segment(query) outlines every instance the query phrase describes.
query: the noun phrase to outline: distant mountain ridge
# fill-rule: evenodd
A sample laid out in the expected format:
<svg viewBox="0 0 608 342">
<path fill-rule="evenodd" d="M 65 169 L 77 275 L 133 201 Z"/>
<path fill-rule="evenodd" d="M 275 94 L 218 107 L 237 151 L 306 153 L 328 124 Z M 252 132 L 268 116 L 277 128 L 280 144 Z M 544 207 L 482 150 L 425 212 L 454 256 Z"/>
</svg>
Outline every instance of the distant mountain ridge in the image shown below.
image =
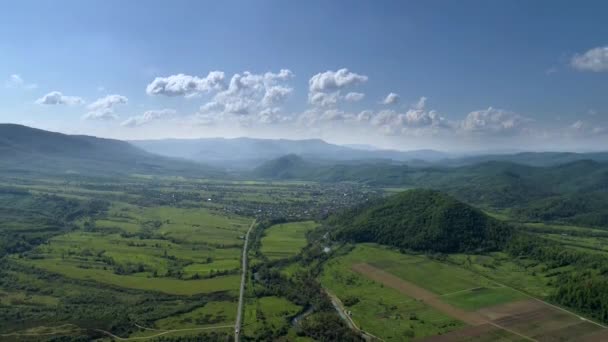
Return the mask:
<svg viewBox="0 0 608 342">
<path fill-rule="evenodd" d="M 328 143 L 320 139 L 295 140 L 283 139 L 271 139 L 237 138 L 232 139 L 218 138 L 209 138 L 205 139 L 176 139 L 154 140 L 138 140 L 130 141 L 132 144 L 149 152 L 172 157 L 177 157 L 221 165 L 232 165 L 254 167 L 268 160 L 279 158 L 286 155 L 293 154 L 309 159 L 346 161 L 353 160 L 390 160 L 401 162 L 419 159 L 427 161 L 438 161 L 448 157 L 447 153 L 431 150 L 407 151 L 373 149 L 360 149 Z"/>
<path fill-rule="evenodd" d="M 0 124 L 0 164 L 2 172 L 21 172 L 19 171 L 50 173 L 78 173 L 96 175 L 129 174 L 135 173 L 156 174 L 164 174 L 200 176 L 217 172 L 193 162 L 174 159 L 152 154 L 136 147 L 124 141 L 81 135 L 70 135 L 42 130 L 15 124 Z"/>
<path fill-rule="evenodd" d="M 244 137 L 238 138 L 173 139 L 153 140 L 134 140 L 129 142 L 151 153 L 172 157 L 176 157 L 231 168 L 252 169 L 268 161 L 288 155 L 297 155 L 308 161 L 330 163 L 354 161 L 374 161 L 400 163 L 406 163 L 412 166 L 431 166 L 454 167 L 470 165 L 491 161 L 501 161 L 533 166 L 551 166 L 589 159 L 599 161 L 608 161 L 608 152 L 579 153 L 571 152 L 525 152 L 484 154 L 480 152 L 474 155 L 455 154 L 426 149 L 407 151 L 380 149 L 370 145 L 355 144 L 347 145 L 340 145 L 332 144 L 320 139 L 291 140 L 287 139 L 261 139 Z"/>
</svg>

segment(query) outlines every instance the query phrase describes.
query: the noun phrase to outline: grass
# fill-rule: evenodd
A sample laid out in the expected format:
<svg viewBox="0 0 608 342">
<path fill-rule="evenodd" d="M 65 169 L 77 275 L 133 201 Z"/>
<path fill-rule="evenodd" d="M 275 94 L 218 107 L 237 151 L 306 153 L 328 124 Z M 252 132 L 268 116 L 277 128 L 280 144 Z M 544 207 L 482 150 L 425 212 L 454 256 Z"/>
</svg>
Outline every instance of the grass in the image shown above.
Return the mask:
<svg viewBox="0 0 608 342">
<path fill-rule="evenodd" d="M 530 298 L 508 287 L 498 287 L 496 288 L 481 288 L 463 291 L 442 296 L 442 300 L 457 307 L 470 311 L 474 311 L 486 307 L 503 304 L 519 300 L 529 299 Z"/>
<path fill-rule="evenodd" d="M 59 259 L 39 259 L 26 262 L 29 264 L 38 267 L 53 273 L 57 273 L 65 276 L 69 278 L 94 281 L 102 283 L 126 288 L 150 291 L 157 291 L 169 294 L 182 295 L 192 295 L 202 293 L 208 293 L 222 291 L 237 291 L 239 284 L 241 278 L 237 275 L 225 276 L 199 280 L 182 280 L 170 278 L 149 278 L 144 276 L 130 275 L 118 275 L 106 270 L 95 268 L 88 269 L 79 267 L 67 261 Z"/>
<path fill-rule="evenodd" d="M 189 312 L 172 316 L 155 321 L 153 327 L 147 327 L 155 330 L 140 330 L 129 337 L 143 337 L 158 334 L 160 331 L 156 330 L 171 330 L 194 329 L 193 330 L 177 332 L 166 335 L 177 336 L 185 336 L 199 333 L 201 330 L 194 330 L 200 328 L 229 326 L 233 325 L 236 316 L 237 302 L 217 301 L 210 302 Z M 220 328 L 217 330 L 226 330 L 231 331 L 232 327 L 227 328 Z"/>
<path fill-rule="evenodd" d="M 526 259 L 514 259 L 504 253 L 498 252 L 485 255 L 468 255 L 458 254 L 449 256 L 450 261 L 477 273 L 492 279 L 497 282 L 520 290 L 537 297 L 546 298 L 550 296 L 552 292 L 551 282 L 555 280 L 561 272 L 567 271 L 569 267 L 557 268 L 552 269 L 542 263 Z"/>
<path fill-rule="evenodd" d="M 243 334 L 253 338 L 258 330 L 264 328 L 275 330 L 281 329 L 283 327 L 289 328 L 289 319 L 303 309 L 301 307 L 284 298 L 272 296 L 258 298 L 252 299 L 247 302 L 244 308 Z"/>
<path fill-rule="evenodd" d="M 320 278 L 322 285 L 339 298 L 352 313 L 352 318 L 360 328 L 388 341 L 399 341 L 436 335 L 460 328 L 464 325 L 456 319 L 447 316 L 428 306 L 423 303 L 392 289 L 375 282 L 351 270 L 351 264 L 368 261 L 369 257 L 380 253 L 383 257 L 394 258 L 399 258 L 400 254 L 370 245 L 360 245 L 348 254 L 329 261 L 325 266 Z"/>
<path fill-rule="evenodd" d="M 0 290 L 0 305 L 12 306 L 19 305 L 35 305 L 56 306 L 60 303 L 59 299 L 55 297 L 43 295 L 33 295 L 26 292 L 20 291 L 13 291 L 9 292 Z"/>
<path fill-rule="evenodd" d="M 239 268 L 243 233 L 251 223 L 250 219 L 233 215 L 221 215 L 206 209 L 189 209 L 166 207 L 145 208 L 121 202 L 113 202 L 109 212 L 102 218 L 96 220 L 94 231 L 77 231 L 56 236 L 35 249 L 19 262 L 63 275 L 69 278 L 90 280 L 121 287 L 180 295 L 189 295 L 222 291 L 235 291 L 238 287 L 238 278 L 236 274 Z M 221 272 L 222 276 L 205 279 L 214 276 Z M 81 219 L 80 224 L 84 227 L 86 222 Z"/>
<path fill-rule="evenodd" d="M 275 225 L 265 230 L 265 235 L 262 239 L 261 244 L 261 252 L 271 260 L 282 259 L 291 257 L 297 255 L 306 244 L 306 233 L 318 226 L 314 221 L 306 221 L 302 222 L 295 222 Z"/>
<path fill-rule="evenodd" d="M 395 275 L 401 278 L 440 295 L 481 287 L 495 287 L 498 285 L 484 277 L 449 264 L 436 261 L 422 255 L 411 255 L 400 253 L 391 249 L 372 244 L 363 244 L 357 246 L 351 253 L 352 260 L 361 260 Z"/>
</svg>

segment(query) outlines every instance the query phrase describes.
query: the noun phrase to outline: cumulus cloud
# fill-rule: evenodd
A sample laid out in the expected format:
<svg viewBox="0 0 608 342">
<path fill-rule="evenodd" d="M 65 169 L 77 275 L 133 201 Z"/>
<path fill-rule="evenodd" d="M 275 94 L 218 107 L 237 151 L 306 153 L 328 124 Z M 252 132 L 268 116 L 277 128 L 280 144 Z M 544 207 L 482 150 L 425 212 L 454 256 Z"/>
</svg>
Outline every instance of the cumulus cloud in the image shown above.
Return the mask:
<svg viewBox="0 0 608 342">
<path fill-rule="evenodd" d="M 158 120 L 163 119 L 174 116 L 176 113 L 176 111 L 172 109 L 163 109 L 159 110 L 150 110 L 145 112 L 141 115 L 131 117 L 121 123 L 122 126 L 129 127 L 137 127 L 145 125 Z"/>
<path fill-rule="evenodd" d="M 573 57 L 571 61 L 571 65 L 575 68 L 582 71 L 603 72 L 608 72 L 608 45 L 603 47 L 597 47 L 589 50 L 582 54 L 577 54 Z"/>
<path fill-rule="evenodd" d="M 404 133 L 413 129 L 427 129 L 446 128 L 449 126 L 449 122 L 435 110 L 430 110 L 426 109 L 426 97 L 421 97 L 418 102 L 404 113 L 401 113 L 394 110 L 383 110 L 375 114 L 363 112 L 358 115 L 358 120 L 368 120 L 371 124 L 380 128 L 384 133 L 395 134 Z"/>
<path fill-rule="evenodd" d="M 218 71 L 210 71 L 206 77 L 201 77 L 182 74 L 173 75 L 166 77 L 157 77 L 147 86 L 146 91 L 148 95 L 181 96 L 194 96 L 203 93 L 207 93 L 214 90 L 220 90 L 225 88 L 225 76 L 224 72 Z"/>
<path fill-rule="evenodd" d="M 114 107 L 121 104 L 128 104 L 128 98 L 123 95 L 113 95 L 109 95 L 98 99 L 87 107 L 90 111 L 82 117 L 87 120 L 110 120 L 117 119 L 117 116 L 114 111 Z"/>
<path fill-rule="evenodd" d="M 286 87 L 282 86 L 272 86 L 267 89 L 263 98 L 262 103 L 266 106 L 271 106 L 276 104 L 280 104 L 293 92 L 293 88 Z"/>
<path fill-rule="evenodd" d="M 9 88 L 31 89 L 34 89 L 38 87 L 38 85 L 34 83 L 28 83 L 18 74 L 11 74 L 5 84 L 6 87 Z"/>
<path fill-rule="evenodd" d="M 260 118 L 260 122 L 267 123 L 276 121 L 270 119 L 272 110 L 280 110 L 280 107 L 288 97 L 292 94 L 293 89 L 285 83 L 295 75 L 289 69 L 281 69 L 278 73 L 268 72 L 261 74 L 255 74 L 247 71 L 233 75 L 227 88 L 215 94 L 212 101 L 200 110 L 210 113 L 220 113 L 226 115 L 249 116 L 256 115 Z"/>
<path fill-rule="evenodd" d="M 391 92 L 383 99 L 381 103 L 387 105 L 391 105 L 399 103 L 400 97 L 398 94 Z"/>
<path fill-rule="evenodd" d="M 339 92 L 327 93 L 317 92 L 319 93 L 309 93 L 309 103 L 314 105 L 319 106 L 325 107 L 335 105 L 337 104 L 340 97 Z"/>
<path fill-rule="evenodd" d="M 61 92 L 57 91 L 53 91 L 40 98 L 35 101 L 36 104 L 45 105 L 77 105 L 84 104 L 84 100 L 82 98 L 74 96 L 64 96 Z"/>
<path fill-rule="evenodd" d="M 328 71 L 314 75 L 309 79 L 309 103 L 318 106 L 328 106 L 335 105 L 342 98 L 341 91 L 346 88 L 364 83 L 368 80 L 367 76 L 351 72 L 347 68 L 343 68 L 336 71 Z M 353 99 L 358 97 L 358 95 L 351 95 L 350 98 Z"/>
<path fill-rule="evenodd" d="M 464 132 L 498 134 L 510 134 L 519 133 L 525 128 L 525 124 L 531 121 L 531 120 L 519 114 L 501 109 L 497 109 L 490 107 L 487 109 L 470 112 L 460 124 L 460 127 Z"/>
<path fill-rule="evenodd" d="M 327 71 L 323 73 L 319 73 L 311 77 L 309 81 L 309 88 L 310 92 L 325 92 L 338 90 L 348 86 L 351 86 L 366 82 L 369 78 L 367 76 L 354 73 L 345 68 L 343 68 L 336 71 Z"/>
<path fill-rule="evenodd" d="M 345 100 L 349 102 L 357 102 L 362 100 L 365 96 L 365 94 L 364 93 L 354 92 L 348 92 L 344 97 Z"/>
</svg>

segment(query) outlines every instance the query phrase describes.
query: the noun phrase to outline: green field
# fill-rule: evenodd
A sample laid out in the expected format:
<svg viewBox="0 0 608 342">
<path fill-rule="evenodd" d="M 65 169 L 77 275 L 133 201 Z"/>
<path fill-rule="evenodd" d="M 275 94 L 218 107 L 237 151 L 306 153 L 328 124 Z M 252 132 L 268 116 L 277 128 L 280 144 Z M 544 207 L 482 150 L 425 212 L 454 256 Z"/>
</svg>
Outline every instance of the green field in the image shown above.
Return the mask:
<svg viewBox="0 0 608 342">
<path fill-rule="evenodd" d="M 291 257 L 297 255 L 306 244 L 306 233 L 318 226 L 314 221 L 306 221 L 302 222 L 295 222 L 275 225 L 265 230 L 265 235 L 262 239 L 261 246 L 261 252 L 271 260 L 282 259 Z"/>
<path fill-rule="evenodd" d="M 237 275 L 224 276 L 200 280 L 183 280 L 168 278 L 152 278 L 144 276 L 130 275 L 117 275 L 106 270 L 100 269 L 88 269 L 79 267 L 60 260 L 50 259 L 39 259 L 27 263 L 51 272 L 61 274 L 67 277 L 82 280 L 90 280 L 112 285 L 133 289 L 164 292 L 168 294 L 185 295 L 191 295 L 201 293 L 207 293 L 221 291 L 236 291 L 241 278 Z"/>
<path fill-rule="evenodd" d="M 517 289 L 537 297 L 546 298 L 552 294 L 552 288 L 551 283 L 563 272 L 571 270 L 571 267 L 551 268 L 544 264 L 536 261 L 525 259 L 514 259 L 504 253 L 491 253 L 484 255 L 450 255 L 449 260 L 454 263 L 480 274 L 497 282 Z"/>
<path fill-rule="evenodd" d="M 528 299 L 529 297 L 510 288 L 506 287 L 485 288 L 481 287 L 476 289 L 463 291 L 442 296 L 442 300 L 457 307 L 470 311 L 477 310 L 486 307 L 512 302 L 518 300 Z"/>
<path fill-rule="evenodd" d="M 294 304 L 288 300 L 283 298 L 272 296 L 267 296 L 248 300 L 244 308 L 243 331 L 244 335 L 252 338 L 264 334 L 265 330 L 276 331 L 280 329 L 289 330 L 289 320 L 303 309 L 299 306 Z"/>
<path fill-rule="evenodd" d="M 399 253 L 373 245 L 358 245 L 349 253 L 331 260 L 324 266 L 323 272 L 319 279 L 324 287 L 339 298 L 348 310 L 352 311 L 352 318 L 360 328 L 386 340 L 399 341 L 416 337 L 432 336 L 460 328 L 464 324 L 441 313 L 421 302 L 366 278 L 362 275 L 351 270 L 351 266 L 355 263 L 392 260 L 405 266 L 414 260 L 405 258 Z"/>
<path fill-rule="evenodd" d="M 146 327 L 135 333 L 130 336 L 131 338 L 151 336 L 164 331 L 176 331 L 166 335 L 175 336 L 186 336 L 198 333 L 198 332 L 207 330 L 207 328 L 218 327 L 218 329 L 232 332 L 236 315 L 237 302 L 214 301 L 206 304 L 191 311 L 158 320 L 154 322 L 152 326 Z"/>
</svg>

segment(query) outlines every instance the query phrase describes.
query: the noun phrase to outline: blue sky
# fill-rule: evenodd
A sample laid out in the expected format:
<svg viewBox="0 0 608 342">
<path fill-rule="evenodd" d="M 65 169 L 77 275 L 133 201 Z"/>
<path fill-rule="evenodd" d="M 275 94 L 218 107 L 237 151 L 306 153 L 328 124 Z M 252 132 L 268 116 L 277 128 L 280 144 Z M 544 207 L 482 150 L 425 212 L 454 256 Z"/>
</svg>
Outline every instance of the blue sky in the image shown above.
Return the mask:
<svg viewBox="0 0 608 342">
<path fill-rule="evenodd" d="M 81 133 L 127 139 L 175 137 L 246 136 L 273 138 L 320 138 L 339 143 L 362 143 L 402 149 L 431 148 L 450 150 L 517 149 L 542 150 L 580 150 L 603 149 L 608 140 L 608 26 L 605 21 L 608 5 L 605 1 L 409 1 L 149 1 L 22 1 L 3 4 L 0 22 L 0 122 L 13 122 L 69 133 Z"/>
</svg>

